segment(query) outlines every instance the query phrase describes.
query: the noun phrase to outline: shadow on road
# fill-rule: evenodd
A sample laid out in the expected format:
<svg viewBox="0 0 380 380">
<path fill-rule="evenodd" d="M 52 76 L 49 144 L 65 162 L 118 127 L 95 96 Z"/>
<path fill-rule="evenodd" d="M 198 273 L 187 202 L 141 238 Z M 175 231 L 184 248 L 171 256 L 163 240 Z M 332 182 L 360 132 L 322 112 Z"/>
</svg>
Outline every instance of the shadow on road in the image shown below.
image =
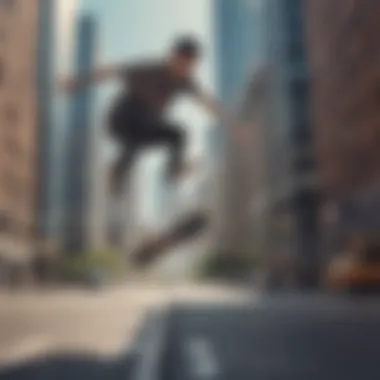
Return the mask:
<svg viewBox="0 0 380 380">
<path fill-rule="evenodd" d="M 42 358 L 13 367 L 9 367 L 0 371 L 0 380 L 7 380 L 82 380 L 89 379 L 93 380 L 102 379 L 128 379 L 128 374 L 132 367 L 132 358 L 127 355 L 117 358 L 107 360 L 99 357 L 82 354 L 62 354 L 60 355 L 54 355 Z"/>
</svg>

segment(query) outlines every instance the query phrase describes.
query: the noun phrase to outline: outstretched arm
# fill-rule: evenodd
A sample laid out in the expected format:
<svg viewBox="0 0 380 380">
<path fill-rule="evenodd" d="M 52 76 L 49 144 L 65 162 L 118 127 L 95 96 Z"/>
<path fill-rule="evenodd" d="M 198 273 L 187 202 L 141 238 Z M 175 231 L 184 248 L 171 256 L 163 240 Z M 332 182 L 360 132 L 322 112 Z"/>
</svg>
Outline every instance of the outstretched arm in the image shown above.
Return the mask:
<svg viewBox="0 0 380 380">
<path fill-rule="evenodd" d="M 230 125 L 237 124 L 238 122 L 231 113 L 226 110 L 219 102 L 215 100 L 215 98 L 201 91 L 197 91 L 196 96 L 195 94 L 195 99 L 206 111 L 217 119 L 221 122 Z"/>
<path fill-rule="evenodd" d="M 203 92 L 198 90 L 195 96 L 196 101 L 204 108 L 213 116 L 217 119 L 223 124 L 229 127 L 233 128 L 233 134 L 234 138 L 244 145 L 252 138 L 252 126 L 240 121 L 238 117 L 236 117 L 222 106 L 220 103 L 211 96 Z"/>
<path fill-rule="evenodd" d="M 92 71 L 87 73 L 81 74 L 77 76 L 66 78 L 61 79 L 58 84 L 59 88 L 65 91 L 72 92 L 91 85 L 98 84 L 106 80 L 110 79 L 119 75 L 125 70 L 125 65 L 108 65 L 95 69 Z"/>
</svg>

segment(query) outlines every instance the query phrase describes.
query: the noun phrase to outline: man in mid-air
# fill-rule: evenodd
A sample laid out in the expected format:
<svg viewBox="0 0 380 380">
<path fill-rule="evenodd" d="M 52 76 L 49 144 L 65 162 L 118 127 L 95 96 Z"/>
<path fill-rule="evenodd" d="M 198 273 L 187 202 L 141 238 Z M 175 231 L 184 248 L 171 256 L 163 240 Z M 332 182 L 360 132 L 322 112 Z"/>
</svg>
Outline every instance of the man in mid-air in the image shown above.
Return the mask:
<svg viewBox="0 0 380 380">
<path fill-rule="evenodd" d="M 189 94 L 222 122 L 235 123 L 222 109 L 217 102 L 203 92 L 193 79 L 193 72 L 201 56 L 201 48 L 198 42 L 191 37 L 183 37 L 176 40 L 166 58 L 162 60 L 155 60 L 133 64 L 113 65 L 96 69 L 86 75 L 80 75 L 62 82 L 62 88 L 68 91 L 75 91 L 92 84 L 97 84 L 112 78 L 120 78 L 123 84 L 123 89 L 116 101 L 112 106 L 109 116 L 109 129 L 116 142 L 122 145 L 122 149 L 110 172 L 110 181 L 111 191 L 115 194 L 120 194 L 123 182 L 124 174 L 128 173 L 136 156 L 142 148 L 153 145 L 159 145 L 168 147 L 170 158 L 166 173 L 169 180 L 176 180 L 190 168 L 184 160 L 185 136 L 180 126 L 174 125 L 166 119 L 166 111 L 171 101 L 178 95 L 185 93 Z"/>
</svg>

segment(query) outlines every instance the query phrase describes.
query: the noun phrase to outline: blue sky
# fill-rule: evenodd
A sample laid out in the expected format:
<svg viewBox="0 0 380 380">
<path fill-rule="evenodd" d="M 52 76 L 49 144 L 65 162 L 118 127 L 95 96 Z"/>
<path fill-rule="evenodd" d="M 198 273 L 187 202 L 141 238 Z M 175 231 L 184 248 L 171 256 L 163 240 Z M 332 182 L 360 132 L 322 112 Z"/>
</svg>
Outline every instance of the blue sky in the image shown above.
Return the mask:
<svg viewBox="0 0 380 380">
<path fill-rule="evenodd" d="M 148 56 L 160 56 L 167 51 L 175 35 L 189 33 L 198 37 L 203 43 L 206 51 L 205 58 L 200 66 L 197 75 L 204 87 L 214 90 L 214 58 L 212 46 L 212 36 L 211 9 L 212 1 L 203 0 L 79 0 L 79 11 L 91 12 L 99 19 L 99 62 L 132 62 L 136 59 Z M 202 155 L 205 145 L 205 136 L 210 120 L 201 110 L 184 98 L 178 101 L 170 115 L 179 121 L 183 121 L 189 135 L 189 151 L 191 156 L 197 156 Z M 143 213 L 147 219 L 151 218 L 154 208 L 155 199 L 153 194 L 157 177 L 160 173 L 159 169 L 162 165 L 163 156 L 157 153 L 153 153 L 143 161 L 141 170 L 143 178 L 139 182 L 144 191 L 142 195 Z M 105 112 L 116 89 L 112 85 L 101 90 L 99 96 L 99 118 Z"/>
</svg>

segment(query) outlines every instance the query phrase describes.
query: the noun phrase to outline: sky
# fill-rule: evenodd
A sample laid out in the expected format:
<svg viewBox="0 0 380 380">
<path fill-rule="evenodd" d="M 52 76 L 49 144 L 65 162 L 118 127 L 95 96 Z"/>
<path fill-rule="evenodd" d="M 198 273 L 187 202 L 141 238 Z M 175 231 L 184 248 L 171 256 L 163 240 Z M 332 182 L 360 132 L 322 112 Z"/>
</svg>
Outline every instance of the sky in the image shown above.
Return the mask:
<svg viewBox="0 0 380 380">
<path fill-rule="evenodd" d="M 79 11 L 92 13 L 99 20 L 99 63 L 120 62 L 130 62 L 146 57 L 160 57 L 169 49 L 171 42 L 176 35 L 189 33 L 199 38 L 203 43 L 205 50 L 205 57 L 199 68 L 197 76 L 204 88 L 214 90 L 214 59 L 212 45 L 211 1 L 204 0 L 79 0 Z M 170 116 L 182 123 L 188 132 L 189 142 L 189 156 L 196 157 L 201 156 L 204 151 L 206 141 L 205 136 L 210 120 L 201 110 L 186 99 L 180 99 L 170 112 Z M 143 217 L 148 222 L 153 220 L 155 205 L 154 193 L 157 188 L 157 180 L 165 158 L 162 152 L 151 152 L 141 163 L 140 177 L 137 183 Z M 98 117 L 104 115 L 117 89 L 113 84 L 100 90 L 98 98 Z M 105 160 L 109 159 L 112 149 L 106 149 Z"/>
</svg>

